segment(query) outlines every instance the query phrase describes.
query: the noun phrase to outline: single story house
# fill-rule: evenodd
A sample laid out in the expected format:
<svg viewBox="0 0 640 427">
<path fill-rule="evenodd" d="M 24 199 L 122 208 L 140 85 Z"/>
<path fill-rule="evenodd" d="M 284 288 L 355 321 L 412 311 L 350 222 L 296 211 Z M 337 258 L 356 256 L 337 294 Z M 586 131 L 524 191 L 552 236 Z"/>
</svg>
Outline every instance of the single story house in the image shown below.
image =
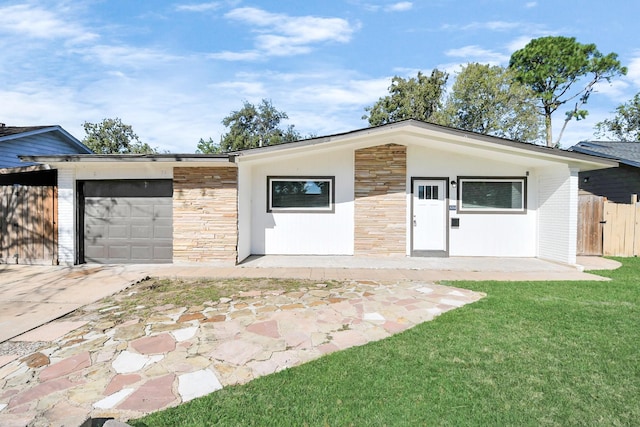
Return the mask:
<svg viewBox="0 0 640 427">
<path fill-rule="evenodd" d="M 61 263 L 188 262 L 240 262 L 253 254 L 383 256 L 457 256 L 536 257 L 568 264 L 576 263 L 576 231 L 578 203 L 578 172 L 617 166 L 617 162 L 578 153 L 512 141 L 410 120 L 335 135 L 219 155 L 190 154 L 25 156 L 23 160 L 49 164 L 58 170 L 59 208 L 59 254 Z"/>
<path fill-rule="evenodd" d="M 620 164 L 618 168 L 584 171 L 579 173 L 579 188 L 581 194 L 589 194 L 606 197 L 610 201 L 617 203 L 630 203 L 632 194 L 640 195 L 640 143 L 628 141 L 582 141 L 570 148 L 570 151 L 592 155 L 617 161 Z"/>
</svg>

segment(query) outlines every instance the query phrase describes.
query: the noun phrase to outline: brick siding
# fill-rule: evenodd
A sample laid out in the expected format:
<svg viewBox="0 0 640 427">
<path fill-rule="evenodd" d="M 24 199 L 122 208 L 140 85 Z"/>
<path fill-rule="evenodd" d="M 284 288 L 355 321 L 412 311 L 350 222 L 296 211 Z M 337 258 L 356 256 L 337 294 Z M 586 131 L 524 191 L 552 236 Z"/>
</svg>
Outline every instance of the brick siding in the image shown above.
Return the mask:
<svg viewBox="0 0 640 427">
<path fill-rule="evenodd" d="M 174 194 L 173 199 L 173 261 L 194 262 L 227 261 L 236 263 L 237 257 L 238 217 L 237 208 L 237 167 L 199 167 L 187 168 L 180 167 L 174 168 L 173 175 Z"/>
<path fill-rule="evenodd" d="M 387 255 L 402 256 L 406 255 L 406 147 L 394 144 L 355 150 L 355 245 L 354 250 L 356 255 Z"/>
</svg>

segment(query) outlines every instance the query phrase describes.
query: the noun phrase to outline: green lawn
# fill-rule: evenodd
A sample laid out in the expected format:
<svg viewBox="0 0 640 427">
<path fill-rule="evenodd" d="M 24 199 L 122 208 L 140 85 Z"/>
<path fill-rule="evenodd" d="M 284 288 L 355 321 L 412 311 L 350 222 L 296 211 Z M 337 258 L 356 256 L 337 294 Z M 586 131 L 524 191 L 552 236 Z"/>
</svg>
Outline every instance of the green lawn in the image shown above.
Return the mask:
<svg viewBox="0 0 640 427">
<path fill-rule="evenodd" d="M 230 387 L 180 406 L 130 422 L 133 426 L 194 426 L 217 425 L 242 426 L 276 426 L 449 425 L 454 426 L 537 425 L 640 425 L 640 259 L 622 259 L 623 267 L 615 271 L 599 273 L 614 279 L 609 282 L 455 282 L 457 286 L 487 293 L 486 298 L 388 339 L 333 354 L 299 367 L 261 378 L 242 386 Z"/>
</svg>

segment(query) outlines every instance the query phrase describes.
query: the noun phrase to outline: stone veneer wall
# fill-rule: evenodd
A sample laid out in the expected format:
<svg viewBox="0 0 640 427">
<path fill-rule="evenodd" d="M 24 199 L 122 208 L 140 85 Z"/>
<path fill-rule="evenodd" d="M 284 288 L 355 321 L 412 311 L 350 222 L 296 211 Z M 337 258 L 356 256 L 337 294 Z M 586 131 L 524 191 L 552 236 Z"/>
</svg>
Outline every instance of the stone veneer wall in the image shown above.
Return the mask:
<svg viewBox="0 0 640 427">
<path fill-rule="evenodd" d="M 406 147 L 394 144 L 372 147 L 355 151 L 355 244 L 354 251 L 356 255 L 406 255 Z"/>
<path fill-rule="evenodd" d="M 194 262 L 223 261 L 236 262 L 238 232 L 237 167 L 176 167 L 173 171 L 173 261 Z"/>
</svg>

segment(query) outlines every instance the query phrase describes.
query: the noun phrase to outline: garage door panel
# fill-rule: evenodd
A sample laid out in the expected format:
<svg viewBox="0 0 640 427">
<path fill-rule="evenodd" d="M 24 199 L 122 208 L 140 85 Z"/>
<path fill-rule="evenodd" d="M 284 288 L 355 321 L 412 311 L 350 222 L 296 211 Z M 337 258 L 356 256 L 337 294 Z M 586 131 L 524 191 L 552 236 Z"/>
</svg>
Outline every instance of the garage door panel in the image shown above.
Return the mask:
<svg viewBox="0 0 640 427">
<path fill-rule="evenodd" d="M 104 259 L 108 258 L 107 247 L 103 245 L 85 245 L 85 256 L 88 260 L 99 259 Z"/>
<path fill-rule="evenodd" d="M 172 205 L 154 205 L 153 217 L 161 219 L 161 218 L 165 218 L 167 219 L 172 218 L 172 212 L 173 210 Z"/>
<path fill-rule="evenodd" d="M 95 241 L 96 239 L 103 238 L 107 233 L 106 226 L 97 224 L 93 225 L 86 225 L 86 222 L 85 224 L 85 241 L 87 236 L 91 236 L 91 241 Z"/>
<path fill-rule="evenodd" d="M 153 258 L 153 248 L 149 246 L 131 246 L 131 260 L 147 260 Z"/>
<path fill-rule="evenodd" d="M 105 239 L 126 239 L 130 237 L 129 229 L 130 228 L 126 225 L 111 224 L 105 227 L 106 231 Z"/>
<path fill-rule="evenodd" d="M 157 218 L 154 214 L 154 206 L 146 205 L 137 202 L 131 205 L 131 210 L 130 214 L 131 218 L 144 219 L 153 218 Z"/>
<path fill-rule="evenodd" d="M 157 239 L 172 239 L 172 227 L 170 226 L 159 226 L 157 225 L 153 227 L 153 237 Z"/>
<path fill-rule="evenodd" d="M 149 239 L 153 238 L 153 232 L 152 234 L 153 227 L 148 225 L 132 225 L 130 229 L 130 237 L 133 239 Z"/>
<path fill-rule="evenodd" d="M 159 259 L 164 259 L 171 258 L 172 256 L 172 245 L 169 245 L 165 246 L 155 246 L 153 249 L 153 254 L 154 258 Z"/>
<path fill-rule="evenodd" d="M 130 245 L 109 245 L 108 250 L 108 254 L 109 258 L 113 261 L 120 260 L 126 260 L 130 258 Z"/>
<path fill-rule="evenodd" d="M 85 181 L 84 216 L 84 261 L 104 263 L 163 263 L 172 262 L 173 229 L 172 224 L 172 186 L 165 180 L 156 181 L 117 181 Z"/>
</svg>

